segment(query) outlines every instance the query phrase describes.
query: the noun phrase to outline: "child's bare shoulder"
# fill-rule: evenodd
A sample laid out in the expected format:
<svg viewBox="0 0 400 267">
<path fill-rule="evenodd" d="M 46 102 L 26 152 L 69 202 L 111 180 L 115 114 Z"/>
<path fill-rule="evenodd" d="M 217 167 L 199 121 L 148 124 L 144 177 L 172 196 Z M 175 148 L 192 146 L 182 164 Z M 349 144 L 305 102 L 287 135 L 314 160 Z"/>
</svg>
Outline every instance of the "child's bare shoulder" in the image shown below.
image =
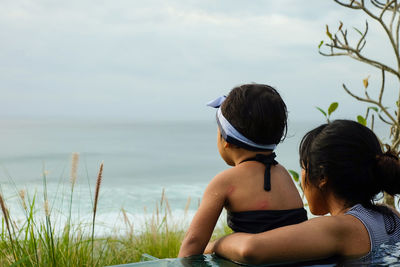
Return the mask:
<svg viewBox="0 0 400 267">
<path fill-rule="evenodd" d="M 221 182 L 229 182 L 233 177 L 237 176 L 237 170 L 234 168 L 229 168 L 231 169 L 227 169 L 217 174 L 212 180 L 212 181 Z"/>
</svg>

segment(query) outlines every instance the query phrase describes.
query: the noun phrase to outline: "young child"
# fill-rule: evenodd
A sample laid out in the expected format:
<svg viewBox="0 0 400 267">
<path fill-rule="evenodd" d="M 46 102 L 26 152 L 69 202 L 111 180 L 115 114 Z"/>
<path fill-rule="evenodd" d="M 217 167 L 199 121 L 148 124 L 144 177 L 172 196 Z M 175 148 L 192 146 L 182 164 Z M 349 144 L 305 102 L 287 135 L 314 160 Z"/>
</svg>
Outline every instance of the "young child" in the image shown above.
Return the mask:
<svg viewBox="0 0 400 267">
<path fill-rule="evenodd" d="M 227 219 L 229 227 L 236 232 L 259 233 L 279 227 L 302 222 L 308 219 L 300 195 L 286 169 L 275 161 L 275 155 L 273 151 L 278 143 L 282 141 L 287 132 L 287 113 L 286 106 L 277 91 L 268 85 L 256 84 L 246 84 L 233 89 L 227 97 L 221 97 L 207 104 L 217 109 L 217 120 L 218 128 L 217 145 L 221 156 L 226 163 L 233 167 L 218 174 L 214 177 L 205 190 L 200 206 L 193 219 L 180 248 L 179 257 L 194 255 L 203 253 L 208 243 L 223 207 L 227 210 Z"/>
</svg>

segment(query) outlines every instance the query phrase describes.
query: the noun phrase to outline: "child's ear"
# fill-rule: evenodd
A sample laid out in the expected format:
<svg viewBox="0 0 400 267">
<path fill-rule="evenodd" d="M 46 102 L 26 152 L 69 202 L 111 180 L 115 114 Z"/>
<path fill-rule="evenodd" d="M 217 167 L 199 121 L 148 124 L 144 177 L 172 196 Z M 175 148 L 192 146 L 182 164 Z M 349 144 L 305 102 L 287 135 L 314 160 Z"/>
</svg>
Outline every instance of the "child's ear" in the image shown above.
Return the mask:
<svg viewBox="0 0 400 267">
<path fill-rule="evenodd" d="M 224 140 L 223 146 L 225 149 L 230 148 L 231 148 L 232 145 Z"/>
</svg>

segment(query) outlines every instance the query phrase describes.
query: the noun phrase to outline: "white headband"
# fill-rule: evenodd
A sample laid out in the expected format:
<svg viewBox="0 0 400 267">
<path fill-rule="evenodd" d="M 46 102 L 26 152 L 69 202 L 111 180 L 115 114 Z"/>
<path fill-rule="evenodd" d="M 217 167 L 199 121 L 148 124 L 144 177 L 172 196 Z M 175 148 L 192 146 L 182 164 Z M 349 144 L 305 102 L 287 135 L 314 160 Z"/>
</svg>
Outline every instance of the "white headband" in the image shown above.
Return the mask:
<svg viewBox="0 0 400 267">
<path fill-rule="evenodd" d="M 274 150 L 277 145 L 275 144 L 258 144 L 250 140 L 244 136 L 232 126 L 229 122 L 223 115 L 220 106 L 225 100 L 227 96 L 222 96 L 208 103 L 207 102 L 207 106 L 218 108 L 217 113 L 217 122 L 219 126 L 221 134 L 227 142 L 232 143 L 241 147 L 251 150 Z"/>
</svg>

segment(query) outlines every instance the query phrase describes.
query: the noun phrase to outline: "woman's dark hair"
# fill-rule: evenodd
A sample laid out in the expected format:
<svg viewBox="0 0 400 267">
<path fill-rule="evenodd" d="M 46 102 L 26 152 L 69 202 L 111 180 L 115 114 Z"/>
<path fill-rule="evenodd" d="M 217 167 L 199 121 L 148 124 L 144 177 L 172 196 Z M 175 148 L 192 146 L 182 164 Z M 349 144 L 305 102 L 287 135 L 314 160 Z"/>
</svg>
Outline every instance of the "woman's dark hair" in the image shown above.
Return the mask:
<svg viewBox="0 0 400 267">
<path fill-rule="evenodd" d="M 231 123 L 233 127 L 246 137 L 254 142 L 261 144 L 276 144 L 283 140 L 286 136 L 287 130 L 287 111 L 286 106 L 278 92 L 273 88 L 267 85 L 259 84 L 246 84 L 233 88 L 221 106 L 222 115 Z"/>
<path fill-rule="evenodd" d="M 384 191 L 391 195 L 400 194 L 400 163 L 398 155 L 389 150 L 383 154 L 381 146 L 375 134 L 368 128 L 356 122 L 348 120 L 337 120 L 327 124 L 322 125 L 307 133 L 303 138 L 300 144 L 299 150 L 300 154 L 300 163 L 306 172 L 306 184 L 310 183 L 314 185 L 318 185 L 318 181 L 323 177 L 327 178 L 327 182 L 326 187 L 339 197 L 346 201 L 349 206 L 359 203 L 366 207 L 374 208 L 374 197 L 379 193 Z"/>
</svg>

